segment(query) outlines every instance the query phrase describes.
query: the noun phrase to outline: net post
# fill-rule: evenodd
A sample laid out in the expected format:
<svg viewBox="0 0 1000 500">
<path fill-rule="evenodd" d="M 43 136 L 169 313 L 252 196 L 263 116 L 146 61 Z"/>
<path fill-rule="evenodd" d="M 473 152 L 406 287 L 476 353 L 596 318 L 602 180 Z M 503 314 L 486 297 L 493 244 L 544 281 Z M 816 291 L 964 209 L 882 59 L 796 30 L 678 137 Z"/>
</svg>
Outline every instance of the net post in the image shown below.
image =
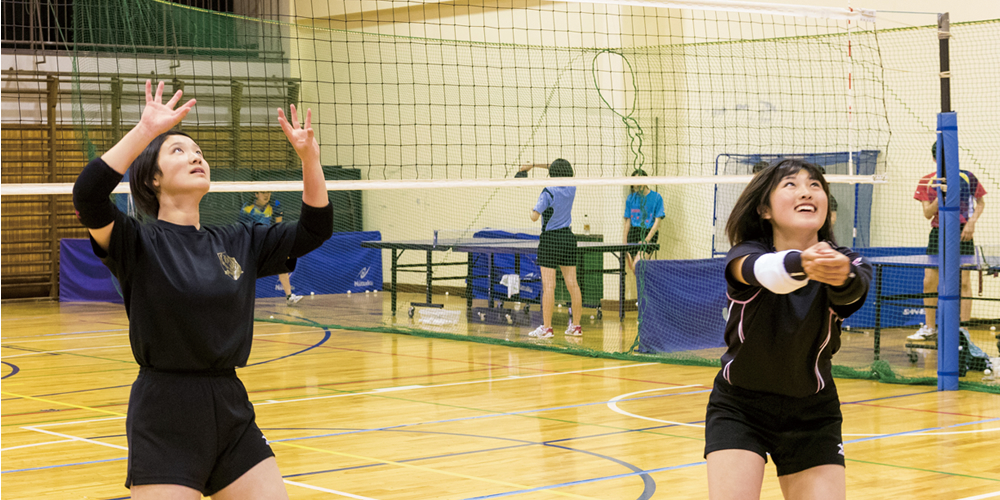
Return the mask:
<svg viewBox="0 0 1000 500">
<path fill-rule="evenodd" d="M 938 115 L 937 137 L 939 146 L 937 150 L 938 176 L 945 178 L 945 187 L 950 183 L 953 189 L 943 190 L 939 185 L 939 247 L 938 324 L 939 336 L 938 369 L 938 391 L 953 391 L 959 388 L 960 359 L 959 351 L 960 301 L 960 201 L 961 195 L 958 156 L 957 120 L 955 112 L 943 112 Z"/>
<path fill-rule="evenodd" d="M 243 107 L 243 85 L 240 81 L 232 80 L 230 87 L 231 92 L 230 99 L 230 111 L 231 141 L 233 168 L 235 169 L 243 166 L 242 157 L 242 144 L 241 111 Z"/>
<path fill-rule="evenodd" d="M 938 15 L 938 26 L 940 73 L 941 107 L 942 113 L 947 113 L 951 111 L 950 100 L 950 71 L 949 50 L 950 28 L 949 13 L 943 13 Z"/>
</svg>

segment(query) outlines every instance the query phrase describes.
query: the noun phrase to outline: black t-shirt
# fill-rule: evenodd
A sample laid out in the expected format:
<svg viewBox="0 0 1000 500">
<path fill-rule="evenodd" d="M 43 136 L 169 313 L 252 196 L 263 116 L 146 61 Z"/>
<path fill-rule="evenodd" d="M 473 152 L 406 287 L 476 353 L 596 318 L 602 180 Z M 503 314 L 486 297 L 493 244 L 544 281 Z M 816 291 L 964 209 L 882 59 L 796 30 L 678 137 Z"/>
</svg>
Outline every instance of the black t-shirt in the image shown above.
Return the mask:
<svg viewBox="0 0 1000 500">
<path fill-rule="evenodd" d="M 765 288 L 740 283 L 728 271 L 729 263 L 744 256 L 749 258 L 776 251 L 770 242 L 746 241 L 731 248 L 726 258 L 727 295 L 729 299 L 729 313 L 725 335 L 728 350 L 721 358 L 723 378 L 732 385 L 747 389 L 796 397 L 813 395 L 832 383 L 832 355 L 840 349 L 841 322 L 864 305 L 872 267 L 848 247 L 832 246 L 851 260 L 851 271 L 854 276 L 840 289 L 812 280 L 805 286 L 788 294 L 776 294 Z M 853 296 L 844 298 L 844 289 L 849 289 Z"/>
<path fill-rule="evenodd" d="M 173 371 L 199 371 L 231 369 L 246 364 L 251 348 L 256 278 L 288 272 L 294 269 L 295 260 L 288 258 L 296 236 L 296 223 L 284 223 L 269 225 L 246 223 L 217 227 L 180 226 L 159 220 L 144 225 L 116 209 L 110 243 L 107 253 L 91 240 L 95 252 L 121 283 L 123 298 L 130 325 L 130 339 L 134 357 L 140 366 Z"/>
</svg>

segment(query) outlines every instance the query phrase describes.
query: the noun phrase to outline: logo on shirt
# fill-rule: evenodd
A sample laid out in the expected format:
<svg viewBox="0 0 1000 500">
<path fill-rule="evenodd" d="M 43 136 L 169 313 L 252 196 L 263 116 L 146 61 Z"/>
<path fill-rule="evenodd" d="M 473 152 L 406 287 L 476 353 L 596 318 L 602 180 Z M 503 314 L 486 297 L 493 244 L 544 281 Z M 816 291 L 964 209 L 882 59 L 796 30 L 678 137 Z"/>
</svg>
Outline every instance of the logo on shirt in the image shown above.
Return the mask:
<svg viewBox="0 0 1000 500">
<path fill-rule="evenodd" d="M 842 456 L 844 456 L 845 455 L 844 448 L 842 443 L 838 444 L 838 454 Z"/>
<path fill-rule="evenodd" d="M 235 280 L 239 279 L 243 272 L 241 267 L 235 258 L 229 256 L 224 252 L 219 252 L 217 254 L 225 274 L 231 277 Z"/>
</svg>

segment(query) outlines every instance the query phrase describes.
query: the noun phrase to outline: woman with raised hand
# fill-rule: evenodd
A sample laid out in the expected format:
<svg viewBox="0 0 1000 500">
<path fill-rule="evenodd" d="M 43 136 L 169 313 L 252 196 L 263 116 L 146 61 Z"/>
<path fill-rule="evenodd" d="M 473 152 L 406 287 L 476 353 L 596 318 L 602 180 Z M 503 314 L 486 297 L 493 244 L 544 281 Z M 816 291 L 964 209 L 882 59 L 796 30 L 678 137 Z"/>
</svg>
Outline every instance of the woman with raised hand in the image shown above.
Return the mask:
<svg viewBox="0 0 1000 500">
<path fill-rule="evenodd" d="M 107 152 L 91 161 L 76 180 L 73 197 L 79 219 L 89 230 L 94 251 L 121 283 L 133 354 L 141 369 L 131 389 L 126 427 L 129 450 L 126 484 L 133 498 L 239 498 L 282 499 L 288 497 L 272 451 L 255 421 L 254 409 L 235 369 L 246 365 L 251 348 L 256 278 L 293 271 L 297 258 L 320 246 L 332 233 L 332 215 L 309 110 L 302 126 L 294 106 L 290 108 L 290 122 L 279 108 L 278 122 L 303 163 L 303 211 L 299 222 L 268 225 L 247 222 L 226 226 L 201 226 L 199 202 L 209 190 L 211 169 L 196 142 L 188 135 L 172 129 L 195 107 L 193 99 L 177 108 L 183 93 L 179 90 L 167 103 L 162 103 L 163 83 L 157 85 L 154 95 L 151 82 L 146 81 L 146 104 L 138 124 Z M 153 220 L 145 225 L 119 211 L 108 197 L 130 167 L 130 187 L 137 207 Z"/>
</svg>

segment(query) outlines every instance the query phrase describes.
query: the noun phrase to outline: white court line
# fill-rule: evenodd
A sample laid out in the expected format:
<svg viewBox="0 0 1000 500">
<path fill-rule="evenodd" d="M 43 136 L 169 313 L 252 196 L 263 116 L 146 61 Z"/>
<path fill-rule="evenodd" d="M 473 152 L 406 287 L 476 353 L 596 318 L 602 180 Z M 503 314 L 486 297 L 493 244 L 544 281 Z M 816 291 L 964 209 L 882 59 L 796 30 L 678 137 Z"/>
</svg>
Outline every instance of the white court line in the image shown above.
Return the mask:
<svg viewBox="0 0 1000 500">
<path fill-rule="evenodd" d="M 422 385 L 411 385 L 409 386 L 401 386 L 382 388 L 378 389 L 374 389 L 373 392 L 388 392 L 395 391 L 406 390 L 426 387 Z"/>
<path fill-rule="evenodd" d="M 127 451 L 129 449 L 123 446 L 111 444 L 89 439 L 63 434 L 28 426 L 26 427 L 22 427 L 22 429 L 30 430 L 42 433 L 64 438 L 75 441 L 79 441 L 113 448 Z"/>
<path fill-rule="evenodd" d="M 54 354 L 79 351 L 97 349 L 107 349 L 114 348 L 131 347 L 130 343 L 125 345 L 100 346 L 66 349 L 23 353 L 5 356 L 0 356 L 0 359 L 8 359 L 35 355 L 48 354 Z M 306 333 L 315 333 L 316 329 L 308 330 L 254 335 L 254 337 L 260 337 Z M 91 337 L 74 337 L 73 340 L 99 338 L 113 336 L 118 337 L 123 334 L 116 334 L 114 335 L 107 335 Z M 65 338 L 60 339 L 45 339 L 35 341 L 65 340 Z M 2 347 L 11 348 L 8 345 Z"/>
<path fill-rule="evenodd" d="M 704 428 L 704 425 L 692 424 L 681 422 L 663 420 L 634 414 L 621 409 L 617 405 L 617 401 L 629 398 L 632 396 L 648 392 L 681 389 L 696 387 L 703 387 L 699 384 L 691 385 L 649 389 L 626 394 L 614 397 L 606 404 L 611 410 L 623 415 L 645 420 L 667 424 L 698 428 Z"/>
<path fill-rule="evenodd" d="M 55 354 L 98 349 L 106 349 L 115 348 L 130 347 L 130 344 L 123 344 L 125 345 L 103 346 L 90 347 L 56 350 L 31 352 L 5 356 L 0 356 L 0 359 L 6 359 L 29 356 L 36 355 Z"/>
<path fill-rule="evenodd" d="M 110 417 L 78 421 L 56 422 L 52 423 L 38 424 L 32 427 L 40 428 L 41 427 L 50 427 L 68 425 L 83 424 L 87 423 L 100 422 L 125 419 L 125 416 L 118 416 L 114 417 Z"/>
<path fill-rule="evenodd" d="M 990 498 L 1000 497 L 1000 491 L 996 491 L 998 492 L 994 492 L 980 495 L 971 497 L 967 497 L 959 500 L 980 500 Z"/>
<path fill-rule="evenodd" d="M 322 492 L 330 493 L 342 496 L 359 500 L 376 500 L 372 498 L 324 488 L 285 479 L 283 481 L 287 484 L 304 488 Z"/>
<path fill-rule="evenodd" d="M 418 386 L 408 386 L 407 390 L 412 389 L 426 389 L 439 388 L 453 386 L 498 382 L 508 380 L 518 380 L 592 372 L 626 368 L 639 367 L 653 365 L 659 365 L 659 363 L 638 363 L 640 364 L 625 365 L 573 371 L 520 376 L 514 376 L 499 378 L 492 378 L 480 380 L 450 383 L 434 385 Z M 385 392 L 388 388 L 382 388 L 370 391 L 304 398 L 284 400 L 269 400 L 259 403 L 254 403 L 255 406 L 301 402 L 346 397 L 376 394 L 381 392 Z"/>
<path fill-rule="evenodd" d="M 40 446 L 63 443 L 69 442 L 76 441 L 75 439 L 64 439 L 66 440 L 53 441 L 38 443 L 29 444 L 4 448 L 0 449 L 0 452 L 3 452 L 11 450 Z"/>
</svg>

